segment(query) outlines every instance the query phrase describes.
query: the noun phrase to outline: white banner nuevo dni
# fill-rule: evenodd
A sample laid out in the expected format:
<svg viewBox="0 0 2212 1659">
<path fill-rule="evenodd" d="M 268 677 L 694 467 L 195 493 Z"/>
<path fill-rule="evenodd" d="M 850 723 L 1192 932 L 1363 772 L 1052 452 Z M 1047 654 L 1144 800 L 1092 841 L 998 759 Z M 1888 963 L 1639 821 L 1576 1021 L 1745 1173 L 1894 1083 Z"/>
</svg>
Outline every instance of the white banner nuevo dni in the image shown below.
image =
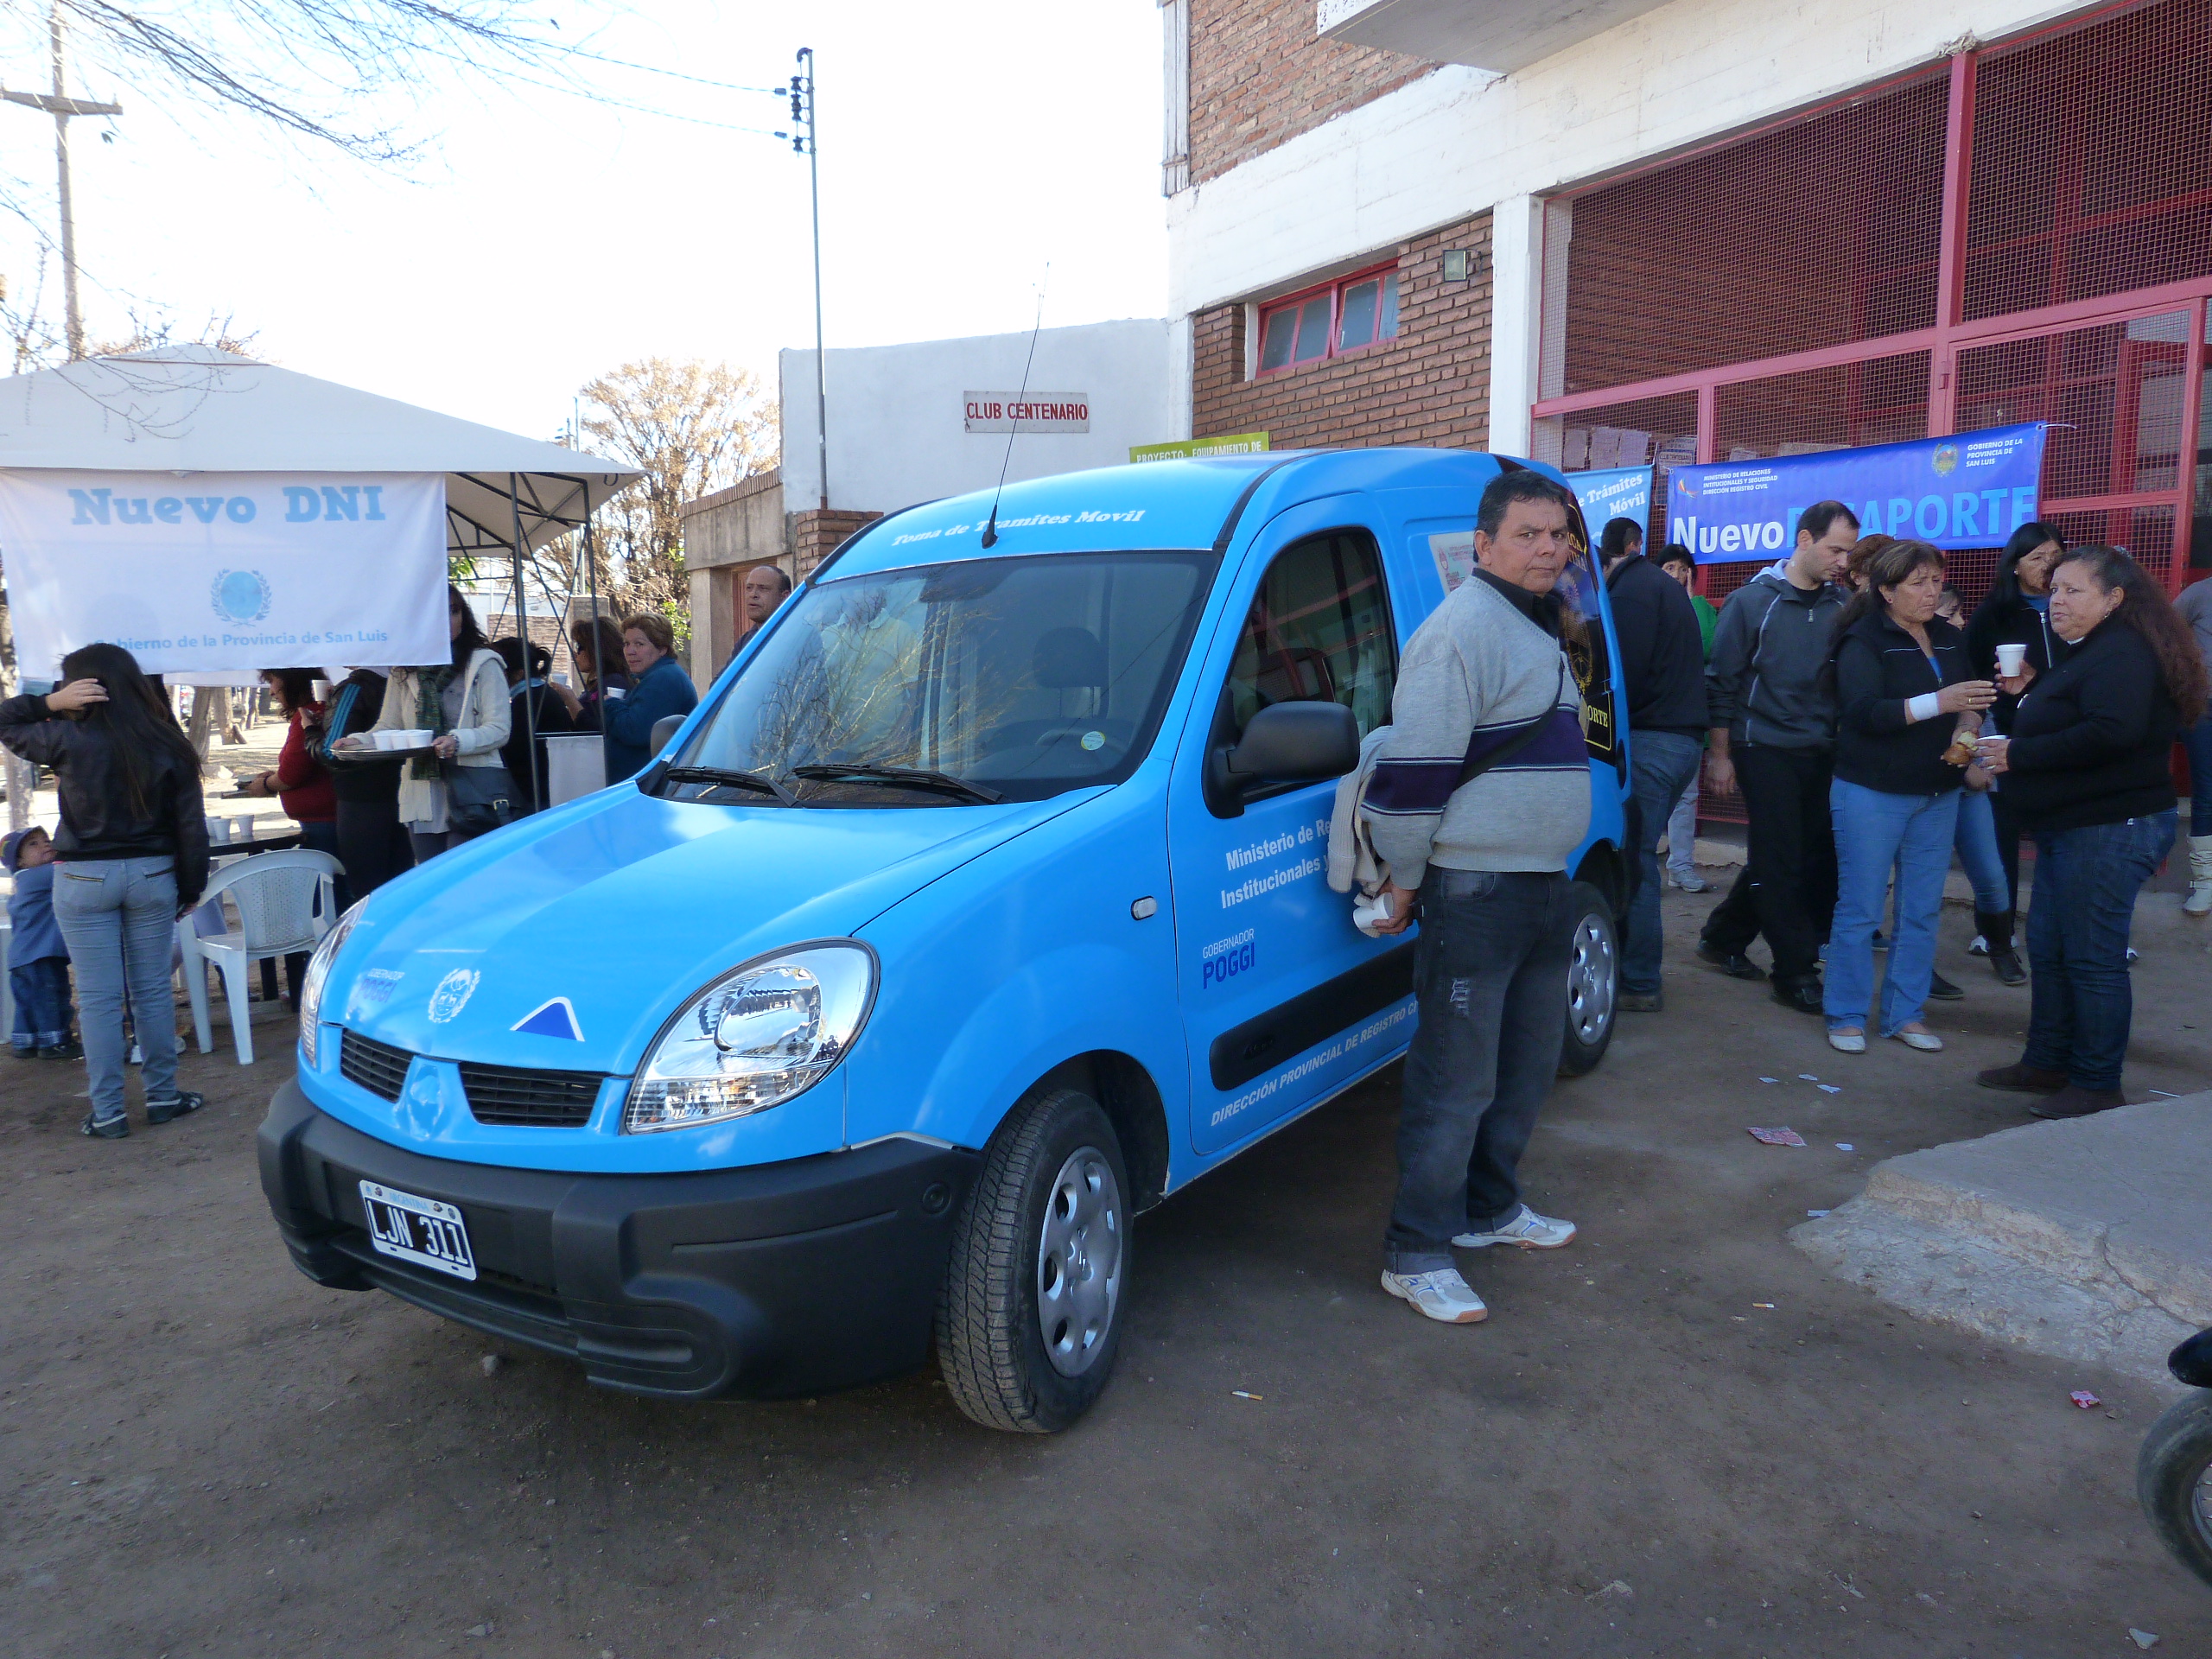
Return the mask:
<svg viewBox="0 0 2212 1659">
<path fill-rule="evenodd" d="M 22 673 L 33 679 L 55 676 L 62 656 L 84 645 L 105 641 L 128 648 L 149 672 L 201 673 L 270 667 L 391 666 L 442 662 L 448 656 L 444 476 L 441 474 L 133 474 L 32 469 L 0 472 L 0 554 Z"/>
</svg>

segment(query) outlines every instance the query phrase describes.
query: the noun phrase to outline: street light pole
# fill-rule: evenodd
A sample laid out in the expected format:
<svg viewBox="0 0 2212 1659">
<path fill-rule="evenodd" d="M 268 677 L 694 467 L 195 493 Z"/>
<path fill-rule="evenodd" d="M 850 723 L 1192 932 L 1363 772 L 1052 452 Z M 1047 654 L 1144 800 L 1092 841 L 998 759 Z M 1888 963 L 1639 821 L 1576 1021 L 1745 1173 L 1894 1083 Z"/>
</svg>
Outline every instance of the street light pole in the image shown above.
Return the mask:
<svg viewBox="0 0 2212 1659">
<path fill-rule="evenodd" d="M 0 99 L 53 115 L 55 129 L 60 245 L 64 282 L 65 327 L 67 356 L 73 362 L 85 355 L 84 329 L 79 302 L 67 123 L 74 116 L 113 116 L 122 113 L 121 105 L 72 99 L 66 95 L 65 35 L 63 20 L 57 3 L 50 10 L 49 29 L 53 89 L 50 96 L 0 89 Z"/>
<path fill-rule="evenodd" d="M 790 139 L 795 151 L 809 158 L 812 228 L 813 277 L 817 343 L 818 505 L 828 510 L 826 422 L 826 362 L 823 340 L 818 173 L 817 119 L 814 54 L 811 48 L 801 48 L 795 55 L 803 70 L 790 80 L 791 119 L 804 130 L 775 136 Z"/>
</svg>

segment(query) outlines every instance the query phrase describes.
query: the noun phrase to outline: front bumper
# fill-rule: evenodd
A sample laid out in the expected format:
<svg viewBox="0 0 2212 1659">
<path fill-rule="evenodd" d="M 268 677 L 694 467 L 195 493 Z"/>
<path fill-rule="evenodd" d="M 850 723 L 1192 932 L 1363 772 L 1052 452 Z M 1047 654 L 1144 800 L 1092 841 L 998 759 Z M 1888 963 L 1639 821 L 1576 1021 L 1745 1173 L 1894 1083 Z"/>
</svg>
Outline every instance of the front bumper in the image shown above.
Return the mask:
<svg viewBox="0 0 2212 1659">
<path fill-rule="evenodd" d="M 294 1262 L 316 1283 L 347 1289 L 378 1288 L 486 1332 L 580 1361 L 591 1382 L 629 1392 L 690 1398 L 784 1396 L 848 1386 L 916 1369 L 925 1361 L 954 1223 L 981 1154 L 904 1139 L 768 1165 L 700 1173 L 607 1176 L 507 1168 L 421 1156 L 359 1133 L 320 1111 L 292 1080 L 275 1094 L 257 1139 L 262 1184 Z M 359 1189 L 362 1178 L 458 1206 L 464 1216 L 480 1277 L 468 1282 L 382 1255 L 371 1246 Z"/>
</svg>

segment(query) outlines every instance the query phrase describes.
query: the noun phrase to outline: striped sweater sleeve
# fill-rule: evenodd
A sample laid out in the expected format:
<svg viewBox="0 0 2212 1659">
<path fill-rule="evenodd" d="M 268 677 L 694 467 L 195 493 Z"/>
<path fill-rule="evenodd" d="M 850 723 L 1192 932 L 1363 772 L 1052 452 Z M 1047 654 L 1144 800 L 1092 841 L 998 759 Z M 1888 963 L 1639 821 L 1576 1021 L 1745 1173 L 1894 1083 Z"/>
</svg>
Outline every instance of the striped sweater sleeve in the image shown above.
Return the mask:
<svg viewBox="0 0 2212 1659">
<path fill-rule="evenodd" d="M 1468 670 L 1440 610 L 1419 628 L 1408 645 L 1393 695 L 1391 734 L 1381 748 L 1363 805 L 1376 851 L 1390 867 L 1391 880 L 1401 888 L 1417 890 L 1423 880 L 1439 823 L 1456 787 L 1475 726 L 1475 708 Z"/>
</svg>

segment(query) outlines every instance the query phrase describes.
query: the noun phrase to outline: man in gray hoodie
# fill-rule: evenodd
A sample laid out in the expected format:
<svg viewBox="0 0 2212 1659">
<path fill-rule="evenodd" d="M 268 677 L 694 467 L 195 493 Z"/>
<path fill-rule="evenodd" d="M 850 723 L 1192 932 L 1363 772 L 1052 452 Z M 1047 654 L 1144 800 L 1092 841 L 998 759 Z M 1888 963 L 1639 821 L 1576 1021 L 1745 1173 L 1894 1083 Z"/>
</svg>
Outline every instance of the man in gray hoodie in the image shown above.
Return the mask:
<svg viewBox="0 0 2212 1659">
<path fill-rule="evenodd" d="M 1859 535 L 1857 518 L 1841 502 L 1824 501 L 1805 510 L 1798 521 L 1794 552 L 1732 594 L 1720 612 L 1706 671 L 1711 729 L 1707 772 L 1716 794 L 1740 787 L 1748 821 L 1746 865 L 1726 899 L 1709 915 L 1697 954 L 1736 978 L 1757 979 L 1760 972 L 1745 953 L 1754 937 L 1764 933 L 1771 955 L 1775 1000 L 1807 1014 L 1823 1013 L 1817 953 L 1827 938 L 1837 896 L 1837 864 L 1828 799 L 1834 762 L 1835 707 L 1826 677 L 1835 618 L 1848 597 L 1838 581 Z"/>
<path fill-rule="evenodd" d="M 1556 1072 L 1565 1026 L 1572 911 L 1566 864 L 1590 823 L 1590 777 L 1580 691 L 1560 639 L 1585 625 L 1552 591 L 1577 550 L 1567 492 L 1538 473 L 1515 468 L 1493 480 L 1480 499 L 1474 540 L 1478 568 L 1411 637 L 1393 696 L 1391 735 L 1381 747 L 1362 808 L 1376 853 L 1389 865 L 1388 932 L 1401 932 L 1417 912 L 1421 925 L 1413 977 L 1419 1020 L 1404 1070 L 1398 1143 L 1401 1179 L 1384 1243 L 1383 1287 L 1433 1320 L 1471 1324 L 1486 1317 L 1485 1306 L 1457 1269 L 1451 1248 L 1558 1248 L 1574 1237 L 1573 1224 L 1541 1216 L 1521 1201 L 1516 1167 Z"/>
</svg>

